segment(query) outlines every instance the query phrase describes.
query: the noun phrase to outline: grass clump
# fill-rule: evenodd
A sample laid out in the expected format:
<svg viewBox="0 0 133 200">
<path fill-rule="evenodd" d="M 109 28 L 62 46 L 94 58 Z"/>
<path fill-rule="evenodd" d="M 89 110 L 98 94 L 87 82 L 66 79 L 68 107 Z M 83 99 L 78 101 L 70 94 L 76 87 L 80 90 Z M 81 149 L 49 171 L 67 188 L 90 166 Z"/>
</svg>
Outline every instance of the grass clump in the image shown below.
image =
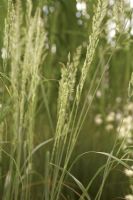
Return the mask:
<svg viewBox="0 0 133 200">
<path fill-rule="evenodd" d="M 36 5 L 30 0 L 24 1 L 18 0 L 14 1 L 8 0 L 3 41 L 0 78 L 2 85 L 0 87 L 2 95 L 1 100 L 0 133 L 0 194 L 3 200 L 22 200 L 41 199 L 50 200 L 77 199 L 81 200 L 89 199 L 102 200 L 116 198 L 119 196 L 126 197 L 130 191 L 130 186 L 132 183 L 126 176 L 116 173 L 117 169 L 120 171 L 128 170 L 132 173 L 132 159 L 129 144 L 124 142 L 128 141 L 128 136 L 120 137 L 121 130 L 124 125 L 123 120 L 124 116 L 122 112 L 119 120 L 117 120 L 116 115 L 112 110 L 119 109 L 124 105 L 124 101 L 120 104 L 113 108 L 115 98 L 119 99 L 116 94 L 120 88 L 119 81 L 115 80 L 115 85 L 112 78 L 119 73 L 122 78 L 123 73 L 116 72 L 113 62 L 117 65 L 116 59 L 119 54 L 121 55 L 123 50 L 121 46 L 117 47 L 123 34 L 125 17 L 124 2 L 120 1 L 113 4 L 112 12 L 115 13 L 116 33 L 113 43 L 110 44 L 106 34 L 106 22 L 108 22 L 109 3 L 108 0 L 97 0 L 93 15 L 90 10 L 90 17 L 89 22 L 91 26 L 90 30 L 87 29 L 86 39 L 77 32 L 78 29 L 77 24 L 81 25 L 82 19 L 86 22 L 87 16 L 87 5 L 85 1 L 72 4 L 73 11 L 77 17 L 75 27 L 75 33 L 64 29 L 58 36 L 58 31 L 55 27 L 59 27 L 64 18 L 59 18 L 60 23 L 56 24 L 63 8 L 67 9 L 67 3 L 58 2 L 46 2 L 42 9 L 43 1 Z M 75 35 L 78 41 L 74 41 L 69 53 L 63 49 L 64 59 L 62 57 L 61 46 L 63 42 L 63 37 L 68 37 L 69 33 L 80 35 L 80 37 Z M 109 185 L 115 180 L 115 184 L 120 184 L 114 179 L 115 174 L 124 182 L 125 190 L 121 188 L 117 192 L 114 185 L 113 192 Z M 127 91 L 127 84 L 129 80 L 130 67 L 126 72 L 125 82 L 123 84 Z M 129 97 L 132 97 L 132 78 L 129 87 Z M 96 120 L 96 125 L 94 118 L 96 114 L 100 117 L 100 122 Z M 59 82 L 57 79 L 60 75 L 57 65 L 60 65 L 61 75 Z M 131 40 L 129 40 L 129 45 L 124 49 L 130 48 Z M 53 24 L 51 18 L 56 16 Z M 50 26 L 55 32 L 51 33 Z M 120 21 L 117 13 L 122 17 Z M 125 31 L 124 33 L 129 36 L 130 34 Z M 104 47 L 105 51 L 99 53 Z M 109 100 L 113 99 L 110 106 Z M 107 114 L 109 109 L 111 115 Z M 75 23 L 75 16 L 72 21 Z M 124 107 L 123 112 L 127 113 Z M 132 127 L 130 130 L 132 136 Z M 88 155 L 89 159 L 84 156 Z"/>
<path fill-rule="evenodd" d="M 14 5 L 11 0 L 8 3 L 8 12 L 7 16 L 4 43 L 4 49 L 7 55 L 6 61 L 4 66 L 4 70 L 8 70 L 8 74 L 10 81 L 9 89 L 11 96 L 10 96 L 12 108 L 11 114 L 12 118 L 10 119 L 12 124 L 10 128 L 10 135 L 12 144 L 11 149 L 10 155 L 11 159 L 10 158 L 8 174 L 6 175 L 4 187 L 3 199 L 26 199 L 30 197 L 29 191 L 23 188 L 31 182 L 30 174 L 32 170 L 33 164 L 31 157 L 22 172 L 22 165 L 24 161 L 31 153 L 34 147 L 33 143 L 34 139 L 34 130 L 35 122 L 34 122 L 36 110 L 37 94 L 37 89 L 40 81 L 39 68 L 42 63 L 42 55 L 44 58 L 44 44 L 46 37 L 43 22 L 41 18 L 40 10 L 38 8 L 33 16 L 32 13 L 32 1 L 27 1 L 25 15 L 22 9 L 21 1 L 17 1 Z M 15 168 L 14 163 L 16 166 Z"/>
</svg>

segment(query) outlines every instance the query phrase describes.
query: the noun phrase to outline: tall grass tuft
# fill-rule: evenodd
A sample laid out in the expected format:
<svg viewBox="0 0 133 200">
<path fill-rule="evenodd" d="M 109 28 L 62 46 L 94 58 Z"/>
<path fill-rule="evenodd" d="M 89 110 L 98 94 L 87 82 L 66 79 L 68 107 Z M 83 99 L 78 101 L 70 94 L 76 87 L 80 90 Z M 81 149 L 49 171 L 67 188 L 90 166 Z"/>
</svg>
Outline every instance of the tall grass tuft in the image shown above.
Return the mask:
<svg viewBox="0 0 133 200">
<path fill-rule="evenodd" d="M 0 80 L 3 84 L 2 88 L 3 90 L 2 103 L 4 107 L 0 116 L 0 190 L 3 200 L 30 200 L 34 199 L 45 200 L 57 200 L 70 199 L 89 200 L 93 199 L 98 200 L 104 200 L 102 195 L 108 178 L 110 173 L 120 165 L 129 172 L 132 173 L 132 168 L 129 163 L 133 161 L 129 156 L 129 152 L 123 148 L 126 140 L 119 137 L 121 129 L 124 123 L 121 122 L 119 129 L 115 132 L 116 125 L 114 111 L 106 119 L 107 113 L 104 109 L 106 108 L 106 103 L 105 98 L 107 93 L 104 87 L 105 97 L 101 92 L 97 93 L 97 104 L 102 115 L 96 120 L 97 124 L 93 131 L 96 132 L 95 140 L 99 140 L 97 133 L 104 130 L 104 126 L 103 121 L 109 124 L 108 131 L 113 130 L 116 135 L 110 136 L 114 143 L 110 152 L 106 152 L 91 150 L 80 154 L 73 158 L 75 148 L 80 134 L 96 93 L 105 74 L 106 70 L 112 74 L 109 64 L 116 49 L 107 56 L 107 65 L 103 59 L 105 55 L 101 55 L 101 60 L 98 59 L 98 66 L 93 65 L 93 61 L 96 62 L 95 57 L 102 33 L 105 36 L 103 44 L 107 39 L 103 30 L 103 25 L 108 19 L 107 15 L 109 0 L 98 0 L 93 14 L 90 32 L 87 43 L 85 57 L 82 55 L 84 45 L 78 45 L 74 53 L 69 53 L 67 59 L 66 63 L 59 63 L 61 70 L 61 76 L 59 81 L 55 80 L 58 84 L 58 97 L 56 102 L 56 95 L 52 102 L 56 107 L 53 113 L 51 112 L 47 86 L 45 93 L 45 79 L 48 82 L 55 79 L 44 78 L 45 70 L 47 71 L 48 63 L 52 63 L 54 56 L 50 56 L 51 61 L 44 63 L 48 58 L 45 52 L 50 50 L 48 30 L 48 16 L 55 11 L 55 8 L 61 9 L 60 4 L 54 8 L 51 1 L 49 5 L 45 4 L 42 10 L 39 6 L 35 8 L 32 0 L 23 1 L 19 0 L 14 1 L 8 0 L 7 16 L 5 20 L 5 28 L 3 40 L 2 57 L 2 65 L 0 75 Z M 87 184 L 82 183 L 72 170 L 80 159 L 87 155 L 95 155 L 98 159 L 103 156 L 104 164 L 100 166 L 93 176 L 87 180 Z M 113 4 L 117 31 L 121 36 L 125 19 L 124 4 L 122 0 Z M 87 11 L 84 2 L 77 1 L 77 19 L 81 14 L 83 18 Z M 100 186 L 98 183 L 93 196 L 90 191 L 93 185 L 99 178 Z M 133 95 L 132 89 L 133 83 L 132 76 L 129 87 L 129 98 Z M 89 85 L 84 94 L 84 87 L 89 75 L 91 78 Z M 58 43 L 54 45 L 54 51 L 50 54 L 58 53 Z M 46 115 L 48 111 L 48 118 L 51 127 L 44 122 Z M 51 130 L 53 137 L 46 140 L 47 136 Z M 86 11 L 82 11 L 78 7 L 79 2 Z M 56 120 L 55 129 L 52 119 L 53 115 Z M 52 41 L 57 34 L 55 31 L 52 36 Z M 65 193 L 68 189 L 71 191 L 70 195 Z M 88 136 L 90 143 L 93 137 Z M 56 22 L 59 14 L 57 11 L 56 16 Z M 109 83 L 111 77 L 106 77 Z M 87 166 L 85 176 L 89 171 Z M 53 74 L 52 68 L 50 76 L 54 76 Z M 65 7 L 66 3 L 60 3 Z M 109 147 L 106 141 L 105 146 Z M 92 119 L 91 123 L 94 125 Z"/>
<path fill-rule="evenodd" d="M 75 118 L 77 114 L 77 111 L 75 113 L 75 105 L 77 110 L 80 100 L 82 94 L 82 90 L 87 76 L 88 71 L 93 60 L 98 42 L 102 23 L 107 11 L 108 1 L 104 0 L 98 0 L 97 7 L 92 21 L 92 32 L 89 38 L 89 43 L 87 47 L 86 57 L 81 71 L 81 76 L 78 83 L 76 83 L 76 75 L 77 69 L 79 62 L 79 48 L 77 51 L 78 54 L 75 55 L 72 63 L 70 63 L 70 56 L 69 54 L 67 66 L 63 66 L 62 71 L 62 77 L 60 82 L 58 102 L 58 119 L 56 129 L 54 146 L 53 153 L 51 161 L 53 166 L 52 177 L 52 186 L 51 199 L 60 199 L 60 193 L 62 186 L 66 173 L 71 155 L 73 151 L 79 132 L 79 128 L 80 124 L 75 123 Z M 61 173 L 60 171 L 60 167 L 64 167 Z M 73 91 L 74 96 L 72 99 L 72 92 Z M 77 61 L 75 66 L 75 60 Z M 70 103 L 72 104 L 70 107 Z"/>
<path fill-rule="evenodd" d="M 41 16 L 40 9 L 37 9 L 33 16 L 32 11 L 32 2 L 28 0 L 26 4 L 26 12 L 24 13 L 22 8 L 21 1 L 17 0 L 15 4 L 8 0 L 8 11 L 7 18 L 5 26 L 4 48 L 7 53 L 7 59 L 10 64 L 6 64 L 5 68 L 8 68 L 9 74 L 10 84 L 9 89 L 11 94 L 12 112 L 11 110 L 12 116 L 11 120 L 12 122 L 12 126 L 10 131 L 12 144 L 11 148 L 9 168 L 8 172 L 5 179 L 3 199 L 15 199 L 30 199 L 30 190 L 25 189 L 32 181 L 31 174 L 34 168 L 32 159 L 32 155 L 24 169 L 22 168 L 24 160 L 32 153 L 34 146 L 34 131 L 35 122 L 34 122 L 36 111 L 37 94 L 38 86 L 40 81 L 39 68 L 42 63 L 42 55 L 44 58 L 44 45 L 46 37 L 44 26 Z"/>
</svg>

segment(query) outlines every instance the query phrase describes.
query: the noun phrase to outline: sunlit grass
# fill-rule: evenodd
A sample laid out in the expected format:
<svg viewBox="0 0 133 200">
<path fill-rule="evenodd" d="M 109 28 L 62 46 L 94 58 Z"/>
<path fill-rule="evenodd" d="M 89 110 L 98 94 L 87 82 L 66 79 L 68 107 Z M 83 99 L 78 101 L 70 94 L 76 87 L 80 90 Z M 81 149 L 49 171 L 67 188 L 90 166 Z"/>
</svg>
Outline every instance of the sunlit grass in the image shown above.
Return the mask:
<svg viewBox="0 0 133 200">
<path fill-rule="evenodd" d="M 0 79 L 1 83 L 0 90 L 1 95 L 0 101 L 0 195 L 3 200 L 30 200 L 34 199 L 43 200 L 61 200 L 65 199 L 94 200 L 103 200 L 117 198 L 122 198 L 131 199 L 133 190 L 132 185 L 133 162 L 132 157 L 133 131 L 132 120 L 133 113 L 132 96 L 132 79 L 131 75 L 132 67 L 131 59 L 132 55 L 132 43 L 131 26 L 126 27 L 132 14 L 129 6 L 122 1 L 110 3 L 108 0 L 98 0 L 94 3 L 88 4 L 95 7 L 93 13 L 87 14 L 87 3 L 83 2 L 75 2 L 75 8 L 74 12 L 81 12 L 81 16 L 74 14 L 77 18 L 75 27 L 82 26 L 78 22 L 79 19 L 85 21 L 82 25 L 86 26 L 86 19 L 88 20 L 89 26 L 87 30 L 86 39 L 81 37 L 79 42 L 75 34 L 75 40 L 67 44 L 72 48 L 69 53 L 63 49 L 62 43 L 65 32 L 60 32 L 62 27 L 58 30 L 60 18 L 62 4 L 53 3 L 34 5 L 31 0 L 22 2 L 20 1 L 13 2 L 8 0 L 8 5 L 4 5 L 7 11 L 2 39 L 3 43 L 1 47 L 1 64 Z M 114 23 L 113 31 L 109 29 L 110 23 Z M 123 182 L 123 185 L 119 184 L 119 180 Z M 118 183 L 119 189 L 115 190 Z M 51 21 L 51 16 L 53 17 L 53 24 Z M 112 14 L 115 16 L 111 19 Z M 86 18 L 85 15 L 90 17 Z"/>
</svg>

